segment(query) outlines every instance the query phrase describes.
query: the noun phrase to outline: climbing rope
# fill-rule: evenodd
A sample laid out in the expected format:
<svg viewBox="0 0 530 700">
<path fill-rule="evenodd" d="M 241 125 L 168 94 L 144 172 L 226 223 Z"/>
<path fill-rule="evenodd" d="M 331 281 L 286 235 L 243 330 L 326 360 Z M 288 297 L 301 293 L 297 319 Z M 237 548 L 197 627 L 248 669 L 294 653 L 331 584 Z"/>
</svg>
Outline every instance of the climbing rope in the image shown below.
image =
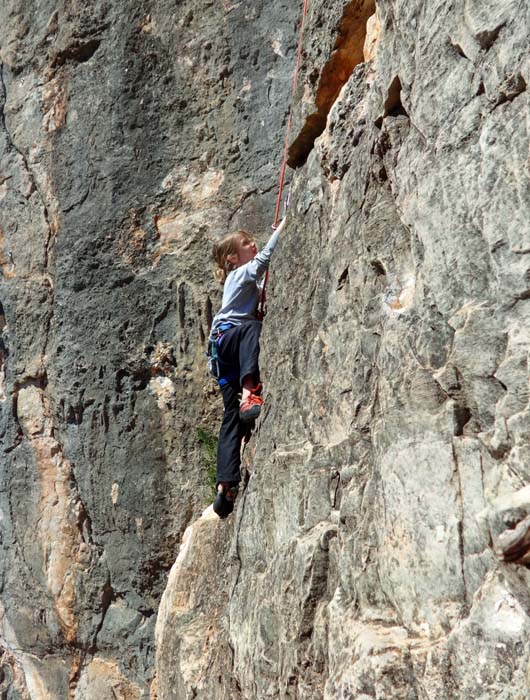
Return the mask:
<svg viewBox="0 0 530 700">
<path fill-rule="evenodd" d="M 279 222 L 286 171 L 289 139 L 293 116 L 293 104 L 298 82 L 299 72 L 301 61 L 304 30 L 309 0 L 304 0 L 303 5 L 298 45 L 296 65 L 293 77 L 291 95 L 289 114 L 284 141 L 282 165 L 280 171 L 278 191 L 274 218 L 273 229 L 277 227 Z M 258 319 L 262 320 L 265 314 L 266 292 L 266 288 L 269 277 L 268 269 L 265 274 L 263 285 L 261 290 L 258 308 Z"/>
</svg>

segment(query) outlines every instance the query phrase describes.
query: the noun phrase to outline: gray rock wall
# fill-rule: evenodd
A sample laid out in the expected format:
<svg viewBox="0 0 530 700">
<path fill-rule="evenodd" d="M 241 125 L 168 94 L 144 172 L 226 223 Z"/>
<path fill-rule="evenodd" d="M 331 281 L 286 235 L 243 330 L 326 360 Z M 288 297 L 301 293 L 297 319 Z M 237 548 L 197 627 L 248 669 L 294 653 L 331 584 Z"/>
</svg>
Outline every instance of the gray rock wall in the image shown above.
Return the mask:
<svg viewBox="0 0 530 700">
<path fill-rule="evenodd" d="M 433 2 L 390 0 L 365 0 L 310 1 L 289 156 L 294 174 L 288 225 L 275 259 L 262 349 L 267 408 L 246 454 L 246 486 L 234 516 L 223 524 L 205 508 L 210 494 L 197 427 L 216 432 L 220 403 L 203 365 L 204 340 L 219 297 L 207 260 L 214 237 L 240 225 L 266 234 L 272 214 L 302 3 L 180 0 L 66 2 L 6 0 L 0 8 L 0 269 L 0 381 L 1 689 L 7 699 L 197 699 L 520 700 L 530 693 L 528 552 L 530 541 L 528 363 L 529 236 L 528 107 L 530 11 L 525 0 Z"/>
<path fill-rule="evenodd" d="M 267 407 L 247 462 L 249 480 L 232 523 L 220 524 L 208 512 L 192 527 L 170 578 L 156 627 L 159 698 L 448 700 L 523 699 L 530 693 L 530 579 L 525 564 L 528 548 L 528 357 L 529 239 L 528 104 L 530 12 L 526 3 L 384 2 L 378 4 L 380 34 L 373 60 L 357 64 L 331 109 L 324 129 L 296 176 L 287 227 L 274 263 L 272 299 L 263 338 Z M 308 127 L 339 37 L 323 20 L 323 3 L 311 3 L 303 76 L 296 108 L 300 133 Z M 351 22 L 361 15 L 361 3 L 334 3 L 332 11 L 348 8 Z M 221 591 L 216 598 L 196 599 L 194 591 L 215 587 Z M 218 564 L 200 554 L 207 546 L 218 551 Z"/>
<path fill-rule="evenodd" d="M 220 404 L 206 375 L 203 354 L 213 308 L 218 304 L 219 290 L 211 275 L 210 250 L 214 237 L 240 223 L 256 229 L 272 205 L 290 77 L 290 59 L 295 49 L 293 10 L 286 4 L 173 1 L 91 3 L 7 0 L 0 7 L 1 108 L 0 131 L 0 299 L 2 315 L 0 434 L 1 583 L 3 667 L 9 700 L 19 697 L 18 685 L 33 699 L 148 698 L 154 664 L 154 627 L 159 601 L 186 525 L 201 513 L 211 494 L 196 428 L 217 431 Z"/>
</svg>

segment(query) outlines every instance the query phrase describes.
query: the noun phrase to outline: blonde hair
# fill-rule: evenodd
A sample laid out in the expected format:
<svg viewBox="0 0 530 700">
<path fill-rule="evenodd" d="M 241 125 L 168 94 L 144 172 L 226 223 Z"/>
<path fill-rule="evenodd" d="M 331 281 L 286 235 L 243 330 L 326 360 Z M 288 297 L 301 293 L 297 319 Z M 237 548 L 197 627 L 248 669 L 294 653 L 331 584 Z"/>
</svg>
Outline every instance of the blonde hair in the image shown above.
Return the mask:
<svg viewBox="0 0 530 700">
<path fill-rule="evenodd" d="M 226 259 L 231 255 L 238 253 L 238 243 L 241 238 L 247 241 L 253 242 L 254 238 L 251 234 L 243 230 L 239 230 L 235 232 L 227 234 L 218 241 L 214 243 L 212 253 L 217 267 L 214 273 L 215 277 L 219 282 L 224 283 L 228 274 L 236 267 Z"/>
</svg>

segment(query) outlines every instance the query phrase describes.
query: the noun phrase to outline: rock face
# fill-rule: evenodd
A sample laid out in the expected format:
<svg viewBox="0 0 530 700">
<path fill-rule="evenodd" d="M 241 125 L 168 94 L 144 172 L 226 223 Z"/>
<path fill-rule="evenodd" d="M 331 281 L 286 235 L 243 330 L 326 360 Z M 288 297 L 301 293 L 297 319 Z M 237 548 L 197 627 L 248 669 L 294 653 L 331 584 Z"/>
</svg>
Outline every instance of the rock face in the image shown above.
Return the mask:
<svg viewBox="0 0 530 700">
<path fill-rule="evenodd" d="M 262 339 L 268 404 L 247 462 L 248 483 L 233 521 L 226 525 L 204 518 L 191 528 L 188 547 L 174 568 L 157 624 L 159 698 L 323 699 L 381 700 L 526 698 L 530 692 L 530 577 L 525 565 L 530 540 L 528 494 L 529 426 L 530 202 L 528 159 L 528 104 L 530 12 L 526 2 L 429 3 L 381 1 L 367 37 L 349 22 L 367 22 L 367 3 L 310 3 L 301 85 L 297 97 L 292 154 L 304 144 L 306 164 L 296 172 L 287 229 L 274 263 L 274 292 Z M 358 63 L 335 96 L 323 129 L 315 138 L 314 123 L 332 64 L 335 77 L 344 36 L 354 37 L 373 59 Z M 192 591 L 218 591 L 198 600 Z M 216 545 L 217 564 L 205 552 Z"/>
<path fill-rule="evenodd" d="M 530 8 L 525 0 L 383 1 L 310 0 L 288 159 L 295 168 L 287 229 L 275 257 L 262 351 L 267 407 L 245 455 L 246 483 L 234 515 L 223 524 L 207 509 L 209 492 L 197 427 L 215 432 L 220 402 L 203 366 L 204 341 L 220 294 L 210 274 L 209 251 L 215 236 L 239 226 L 265 231 L 272 210 L 302 3 L 179 0 L 67 2 L 5 0 L 0 9 L 0 213 L 0 381 L 1 689 L 9 699 L 343 700 L 521 700 L 530 694 L 529 466 L 530 198 L 528 152 Z"/>
<path fill-rule="evenodd" d="M 21 697 L 60 699 L 147 698 L 154 669 L 154 628 L 159 601 L 186 525 L 200 514 L 211 496 L 196 428 L 217 431 L 218 398 L 206 374 L 203 346 L 220 292 L 211 274 L 210 249 L 215 237 L 240 221 L 255 229 L 271 208 L 282 137 L 280 128 L 263 129 L 266 123 L 282 124 L 289 92 L 291 57 L 295 47 L 293 11 L 256 1 L 249 8 L 226 2 L 91 2 L 8 0 L 0 6 L 1 108 L 0 131 L 0 322 L 1 548 L 1 640 L 5 681 L 10 700 Z"/>
</svg>

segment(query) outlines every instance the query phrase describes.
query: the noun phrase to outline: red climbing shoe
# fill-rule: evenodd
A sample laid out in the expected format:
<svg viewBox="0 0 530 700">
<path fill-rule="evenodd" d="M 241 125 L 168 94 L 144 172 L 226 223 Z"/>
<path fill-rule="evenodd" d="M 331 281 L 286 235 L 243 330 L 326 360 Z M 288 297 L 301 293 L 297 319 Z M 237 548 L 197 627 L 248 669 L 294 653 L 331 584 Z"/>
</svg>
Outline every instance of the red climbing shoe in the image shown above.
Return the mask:
<svg viewBox="0 0 530 700">
<path fill-rule="evenodd" d="M 242 422 L 246 423 L 256 420 L 260 414 L 261 408 L 263 401 L 261 397 L 262 385 L 258 384 L 255 388 L 251 390 L 244 400 L 241 401 L 239 411 L 239 417 Z"/>
</svg>

